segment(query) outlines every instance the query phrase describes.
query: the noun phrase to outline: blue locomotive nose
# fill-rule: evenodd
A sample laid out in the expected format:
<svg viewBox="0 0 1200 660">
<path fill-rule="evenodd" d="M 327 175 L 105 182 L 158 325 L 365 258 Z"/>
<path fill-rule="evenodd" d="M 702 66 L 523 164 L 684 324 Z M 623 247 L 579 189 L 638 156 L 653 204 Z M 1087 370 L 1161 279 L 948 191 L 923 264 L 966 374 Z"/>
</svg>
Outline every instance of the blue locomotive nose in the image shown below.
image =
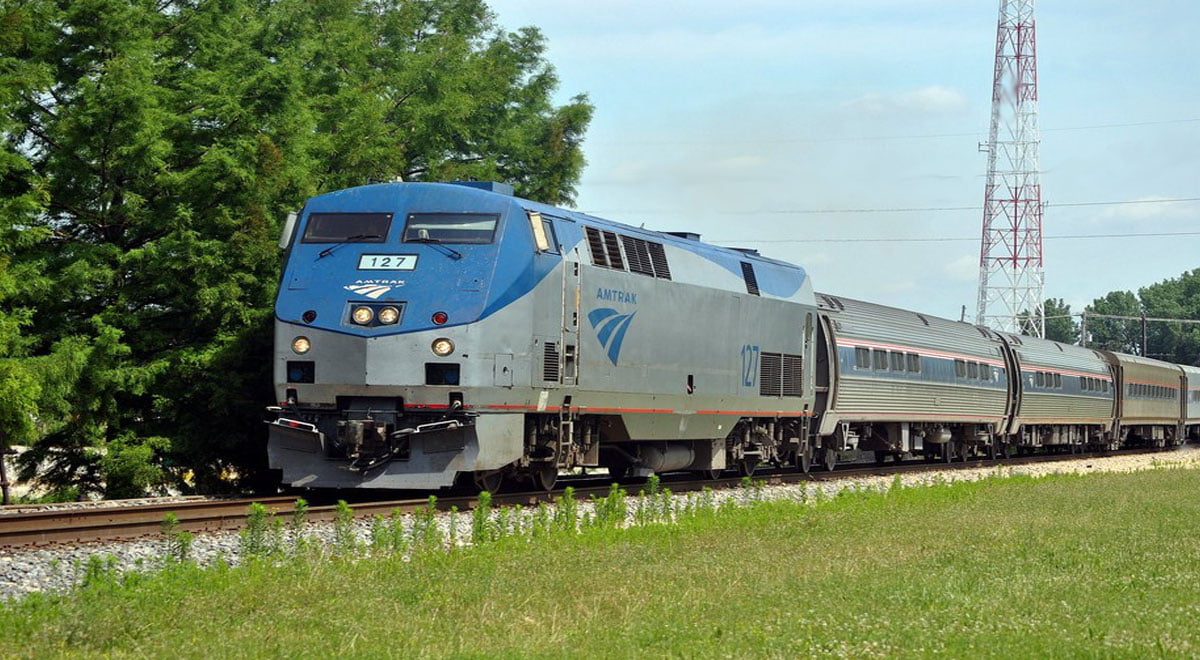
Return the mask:
<svg viewBox="0 0 1200 660">
<path fill-rule="evenodd" d="M 378 337 L 469 324 L 504 306 L 532 285 L 527 273 L 533 251 L 525 234 L 507 235 L 507 218 L 514 211 L 525 214 L 512 198 L 481 190 L 463 194 L 461 186 L 442 184 L 380 184 L 326 194 L 311 200 L 300 218 L 275 309 L 279 320 L 362 337 Z"/>
</svg>

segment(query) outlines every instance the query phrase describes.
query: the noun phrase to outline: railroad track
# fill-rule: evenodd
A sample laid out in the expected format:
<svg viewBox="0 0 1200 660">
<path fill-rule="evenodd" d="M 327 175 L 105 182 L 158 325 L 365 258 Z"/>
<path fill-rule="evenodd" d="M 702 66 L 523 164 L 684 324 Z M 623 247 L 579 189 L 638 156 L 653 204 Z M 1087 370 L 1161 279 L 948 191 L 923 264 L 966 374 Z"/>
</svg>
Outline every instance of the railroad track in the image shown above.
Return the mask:
<svg viewBox="0 0 1200 660">
<path fill-rule="evenodd" d="M 168 513 L 176 514 L 180 529 L 192 532 L 206 532 L 240 529 L 244 523 L 249 505 L 257 501 L 280 516 L 291 514 L 295 506 L 296 496 L 275 496 L 255 498 L 174 502 L 125 507 L 93 507 L 12 513 L 0 517 L 0 547 L 70 544 L 155 537 L 161 534 L 164 519 Z M 882 465 L 857 463 L 848 464 L 833 471 L 816 471 L 806 474 L 788 468 L 764 469 L 755 473 L 754 480 L 772 485 L 918 472 L 952 470 L 1085 459 L 1156 452 L 1163 450 L 1135 449 L 1118 453 L 1050 454 L 1004 459 L 976 459 L 951 463 L 933 463 L 917 460 Z M 686 474 L 669 475 L 662 479 L 661 486 L 676 493 L 738 487 L 744 482 L 740 475 L 716 479 L 696 479 Z M 356 502 L 352 504 L 356 518 L 387 515 L 396 510 L 408 514 L 428 505 L 428 497 Z M 564 492 L 563 491 L 502 493 L 493 496 L 493 506 L 529 506 L 552 501 Z M 577 498 L 601 497 L 609 491 L 611 481 L 606 477 L 583 477 L 562 480 L 563 488 L 572 487 Z M 435 505 L 441 510 L 473 508 L 477 495 L 439 495 Z M 333 520 L 337 514 L 336 505 L 319 505 L 308 508 L 307 519 L 315 521 Z M 644 487 L 643 482 L 626 480 L 621 487 L 634 496 Z"/>
</svg>

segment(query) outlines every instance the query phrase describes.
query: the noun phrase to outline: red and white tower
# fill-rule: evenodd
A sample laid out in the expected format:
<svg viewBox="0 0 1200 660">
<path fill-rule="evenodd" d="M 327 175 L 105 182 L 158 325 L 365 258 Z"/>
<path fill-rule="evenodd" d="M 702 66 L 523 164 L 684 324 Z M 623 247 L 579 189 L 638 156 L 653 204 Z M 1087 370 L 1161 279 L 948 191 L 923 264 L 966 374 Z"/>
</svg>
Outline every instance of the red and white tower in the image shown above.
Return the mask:
<svg viewBox="0 0 1200 660">
<path fill-rule="evenodd" d="M 1038 150 L 1040 139 L 1037 116 L 1037 79 L 1034 0 L 1000 0 L 996 45 L 991 120 L 988 144 L 979 146 L 989 154 L 984 207 L 977 323 L 1000 330 L 1044 336 L 1042 224 L 1043 212 L 1039 179 Z"/>
</svg>

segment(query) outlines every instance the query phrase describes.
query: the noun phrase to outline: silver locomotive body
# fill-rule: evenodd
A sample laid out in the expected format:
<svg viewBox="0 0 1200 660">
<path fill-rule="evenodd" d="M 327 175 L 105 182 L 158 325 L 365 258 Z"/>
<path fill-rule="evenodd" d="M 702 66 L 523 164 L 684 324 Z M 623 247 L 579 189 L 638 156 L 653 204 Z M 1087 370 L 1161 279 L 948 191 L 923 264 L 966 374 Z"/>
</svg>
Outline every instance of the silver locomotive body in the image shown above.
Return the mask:
<svg viewBox="0 0 1200 660">
<path fill-rule="evenodd" d="M 718 471 L 734 463 L 750 470 L 759 461 L 790 461 L 806 435 L 814 399 L 811 368 L 816 319 L 810 282 L 802 269 L 745 252 L 708 246 L 691 237 L 655 233 L 465 185 L 397 183 L 368 186 L 312 198 L 298 217 L 276 308 L 275 382 L 280 405 L 273 407 L 268 447 L 271 466 L 283 471 L 283 481 L 296 486 L 437 489 L 469 476 L 486 488 L 515 475 L 549 488 L 560 470 L 603 465 L 613 473 L 676 470 Z"/>
</svg>

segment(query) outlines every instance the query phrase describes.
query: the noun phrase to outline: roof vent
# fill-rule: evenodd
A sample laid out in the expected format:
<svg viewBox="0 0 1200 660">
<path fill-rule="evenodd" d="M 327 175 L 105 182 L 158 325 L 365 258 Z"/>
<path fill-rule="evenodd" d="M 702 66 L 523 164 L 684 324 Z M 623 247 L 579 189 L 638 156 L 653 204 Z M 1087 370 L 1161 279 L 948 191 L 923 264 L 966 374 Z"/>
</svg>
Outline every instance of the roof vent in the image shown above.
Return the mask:
<svg viewBox="0 0 1200 660">
<path fill-rule="evenodd" d="M 488 181 L 450 181 L 448 183 L 470 187 L 504 195 L 513 196 L 514 192 L 513 186 L 505 183 Z"/>
<path fill-rule="evenodd" d="M 698 233 L 690 232 L 664 232 L 665 234 L 681 238 L 688 240 L 696 241 L 700 241 L 700 236 Z"/>
</svg>

